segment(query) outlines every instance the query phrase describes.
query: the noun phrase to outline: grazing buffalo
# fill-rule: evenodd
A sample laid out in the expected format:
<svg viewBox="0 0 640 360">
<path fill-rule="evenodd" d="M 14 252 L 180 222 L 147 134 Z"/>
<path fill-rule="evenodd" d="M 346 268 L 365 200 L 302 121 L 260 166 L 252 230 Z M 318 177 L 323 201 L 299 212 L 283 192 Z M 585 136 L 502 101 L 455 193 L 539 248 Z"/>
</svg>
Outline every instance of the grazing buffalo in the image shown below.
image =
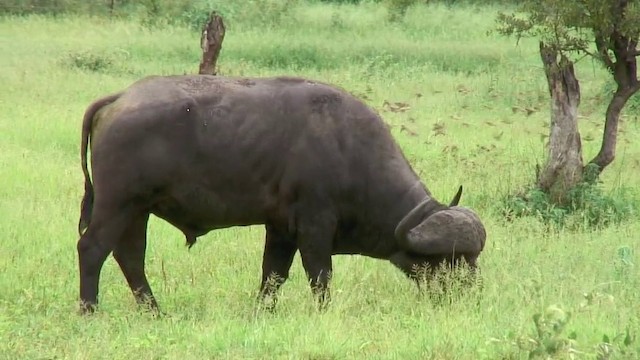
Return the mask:
<svg viewBox="0 0 640 360">
<path fill-rule="evenodd" d="M 197 238 L 215 229 L 264 223 L 266 231 L 260 295 L 274 297 L 278 287 L 287 279 L 295 252 L 300 251 L 302 262 L 314 292 L 321 301 L 326 299 L 334 254 L 358 254 L 388 260 L 409 276 L 414 278 L 416 266 L 424 264 L 435 266 L 445 261 L 452 267 L 463 260 L 474 270 L 487 233 L 474 211 L 457 206 L 462 187 L 449 205 L 438 203 L 416 175 L 379 115 L 358 99 L 344 91 L 322 83 L 298 78 L 234 78 L 197 75 L 144 78 L 121 92 L 97 100 L 88 107 L 83 119 L 81 153 L 85 184 L 80 216 L 78 245 L 81 311 L 92 311 L 97 303 L 100 271 L 106 258 L 112 252 L 138 302 L 157 308 L 144 268 L 149 214 L 153 214 L 169 222 L 184 233 L 188 245 L 192 247 Z M 87 164 L 89 142 L 91 147 L 92 185 Z"/>
</svg>

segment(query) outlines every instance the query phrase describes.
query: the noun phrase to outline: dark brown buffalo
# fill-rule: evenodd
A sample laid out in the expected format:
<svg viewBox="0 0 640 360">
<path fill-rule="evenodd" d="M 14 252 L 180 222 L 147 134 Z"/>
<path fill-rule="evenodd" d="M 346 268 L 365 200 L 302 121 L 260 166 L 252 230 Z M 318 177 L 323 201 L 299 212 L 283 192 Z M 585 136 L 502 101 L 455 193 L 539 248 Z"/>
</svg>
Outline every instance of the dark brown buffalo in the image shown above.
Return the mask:
<svg viewBox="0 0 640 360">
<path fill-rule="evenodd" d="M 426 263 L 434 266 L 444 261 L 456 265 L 462 258 L 473 268 L 487 236 L 481 221 L 471 210 L 457 206 L 460 190 L 449 207 L 436 201 L 414 172 L 380 117 L 354 96 L 329 85 L 298 78 L 230 78 L 198 75 L 191 76 L 150 77 L 137 82 L 122 92 L 98 100 L 89 106 L 83 120 L 81 155 L 85 181 L 85 191 L 81 209 L 78 246 L 80 278 L 80 297 L 83 311 L 92 310 L 97 303 L 99 276 L 106 257 L 112 252 L 138 302 L 157 307 L 144 271 L 147 223 L 150 214 L 154 214 L 182 230 L 190 247 L 201 236 L 214 229 L 265 223 L 266 235 L 262 271 L 261 295 L 275 295 L 275 291 L 287 279 L 295 252 L 300 251 L 303 266 L 317 295 L 323 300 L 327 293 L 333 254 L 360 254 L 390 261 L 411 277 L 416 266 Z M 92 184 L 87 166 L 88 140 L 91 144 Z"/>
</svg>

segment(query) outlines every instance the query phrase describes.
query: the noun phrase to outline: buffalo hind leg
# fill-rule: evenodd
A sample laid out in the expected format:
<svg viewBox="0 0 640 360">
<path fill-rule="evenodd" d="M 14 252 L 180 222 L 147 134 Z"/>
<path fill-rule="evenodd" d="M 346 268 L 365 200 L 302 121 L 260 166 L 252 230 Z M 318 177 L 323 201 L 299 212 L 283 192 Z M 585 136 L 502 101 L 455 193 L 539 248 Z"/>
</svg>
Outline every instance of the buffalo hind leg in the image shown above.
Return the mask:
<svg viewBox="0 0 640 360">
<path fill-rule="evenodd" d="M 94 311 L 98 301 L 99 282 L 100 274 L 104 262 L 113 249 L 115 244 L 129 224 L 129 220 L 132 214 L 131 210 L 123 209 L 119 211 L 100 211 L 103 209 L 95 208 L 92 221 L 86 231 L 80 238 L 77 245 L 80 281 L 80 309 L 81 313 L 90 313 Z"/>
<path fill-rule="evenodd" d="M 277 301 L 277 291 L 288 278 L 291 265 L 297 248 L 294 240 L 290 236 L 277 231 L 272 225 L 266 224 L 266 236 L 262 267 L 262 276 L 259 299 L 262 302 L 269 301 L 265 305 L 268 310 L 273 310 Z"/>
<path fill-rule="evenodd" d="M 329 284 L 332 272 L 332 250 L 337 223 L 333 215 L 327 213 L 320 214 L 312 219 L 301 219 L 297 225 L 297 240 L 303 265 L 308 277 L 312 291 L 318 301 L 319 309 L 324 310 L 330 301 L 330 297 Z"/>
<path fill-rule="evenodd" d="M 158 306 L 147 279 L 145 272 L 145 257 L 147 238 L 147 228 L 149 213 L 135 218 L 127 228 L 116 245 L 114 250 L 113 255 L 120 267 L 129 285 L 137 303 L 141 305 L 146 305 L 153 310 L 157 310 Z"/>
</svg>

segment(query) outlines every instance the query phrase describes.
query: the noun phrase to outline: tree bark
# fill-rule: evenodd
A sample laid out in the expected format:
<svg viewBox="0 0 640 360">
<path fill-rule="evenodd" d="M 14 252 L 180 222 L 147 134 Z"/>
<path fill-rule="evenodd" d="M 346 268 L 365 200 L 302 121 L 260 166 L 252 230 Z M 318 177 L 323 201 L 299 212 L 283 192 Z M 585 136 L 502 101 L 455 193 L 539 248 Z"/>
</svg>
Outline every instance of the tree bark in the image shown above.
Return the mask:
<svg viewBox="0 0 640 360">
<path fill-rule="evenodd" d="M 617 86 L 616 90 L 607 108 L 603 138 L 600 151 L 588 164 L 595 164 L 593 180 L 615 159 L 618 125 L 621 112 L 628 100 L 632 96 L 640 89 L 640 85 L 637 75 L 637 60 L 638 52 L 637 48 L 638 42 L 637 38 L 630 37 L 617 28 L 617 23 L 606 41 L 604 34 L 596 34 L 596 46 L 604 64 L 612 74 Z M 625 15 L 626 1 L 619 1 L 616 16 L 621 19 Z M 611 58 L 609 50 L 613 52 L 615 60 Z"/>
<path fill-rule="evenodd" d="M 221 50 L 222 44 L 225 34 L 225 29 L 222 18 L 215 11 L 210 14 L 209 20 L 203 28 L 201 37 L 202 59 L 199 68 L 199 74 L 206 74 L 215 75 L 217 74 L 216 67 L 217 60 Z"/>
<path fill-rule="evenodd" d="M 548 157 L 544 168 L 539 172 L 537 181 L 538 187 L 549 194 L 553 202 L 560 204 L 565 203 L 567 191 L 582 181 L 583 169 L 583 163 L 580 134 L 579 133 L 577 111 L 580 100 L 580 88 L 574 72 L 573 63 L 551 46 L 540 41 L 540 53 L 548 83 L 551 101 L 551 117 L 550 134 L 548 148 Z"/>
<path fill-rule="evenodd" d="M 628 100 L 637 90 L 618 88 L 610 102 L 607 108 L 605 117 L 606 119 L 604 129 L 603 138 L 600 151 L 598 153 L 589 163 L 598 166 L 594 169 L 596 178 L 614 159 L 616 151 L 617 138 L 619 118 L 623 108 Z"/>
</svg>

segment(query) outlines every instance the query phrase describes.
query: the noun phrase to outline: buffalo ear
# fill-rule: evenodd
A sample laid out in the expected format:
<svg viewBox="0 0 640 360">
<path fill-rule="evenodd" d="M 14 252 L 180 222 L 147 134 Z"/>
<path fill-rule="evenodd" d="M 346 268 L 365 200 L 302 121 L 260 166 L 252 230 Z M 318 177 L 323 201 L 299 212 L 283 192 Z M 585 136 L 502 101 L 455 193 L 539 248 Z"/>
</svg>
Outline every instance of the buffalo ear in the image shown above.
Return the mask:
<svg viewBox="0 0 640 360">
<path fill-rule="evenodd" d="M 463 187 L 461 184 L 457 192 L 452 200 L 449 205 L 451 207 L 456 206 L 458 205 L 462 194 L 463 188 Z"/>
</svg>

